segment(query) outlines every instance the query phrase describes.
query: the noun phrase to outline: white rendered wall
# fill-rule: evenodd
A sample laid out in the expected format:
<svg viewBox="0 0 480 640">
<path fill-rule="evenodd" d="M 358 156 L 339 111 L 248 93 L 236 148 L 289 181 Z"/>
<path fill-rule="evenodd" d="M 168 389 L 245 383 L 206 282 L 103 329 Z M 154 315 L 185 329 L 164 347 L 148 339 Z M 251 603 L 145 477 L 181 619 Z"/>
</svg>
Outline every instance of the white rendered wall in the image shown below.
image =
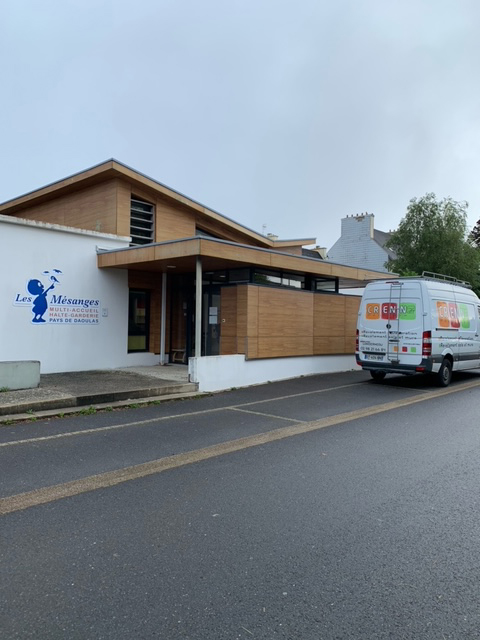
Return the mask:
<svg viewBox="0 0 480 640">
<path fill-rule="evenodd" d="M 354 355 L 324 356 L 277 358 L 253 360 L 246 360 L 244 355 L 226 355 L 224 356 L 209 356 L 198 358 L 190 358 L 188 363 L 190 381 L 198 383 L 200 392 L 208 392 L 217 391 L 286 379 L 307 375 L 358 370 Z"/>
<path fill-rule="evenodd" d="M 64 227 L 0 216 L 0 275 L 2 302 L 0 317 L 0 361 L 19 360 L 38 360 L 41 364 L 41 373 L 76 371 L 124 367 L 137 364 L 156 364 L 159 359 L 151 354 L 127 354 L 128 320 L 128 276 L 126 270 L 102 270 L 97 268 L 97 248 L 110 249 L 128 246 L 128 239 L 94 232 L 85 232 Z M 47 289 L 52 283 L 55 287 L 46 295 L 47 309 L 40 321 L 34 322 L 33 304 L 36 297 L 26 289 L 32 279 L 38 280 Z M 96 305 L 86 308 L 81 304 L 69 303 L 76 300 L 92 301 Z"/>
</svg>

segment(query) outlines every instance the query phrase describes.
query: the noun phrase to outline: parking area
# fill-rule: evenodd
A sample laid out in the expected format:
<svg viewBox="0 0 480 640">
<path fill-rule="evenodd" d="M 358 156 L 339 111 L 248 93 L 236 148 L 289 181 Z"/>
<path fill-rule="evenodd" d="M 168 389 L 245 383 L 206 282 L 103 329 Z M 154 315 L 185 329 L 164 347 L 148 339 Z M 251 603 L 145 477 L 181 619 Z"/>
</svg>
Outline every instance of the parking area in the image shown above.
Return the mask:
<svg viewBox="0 0 480 640">
<path fill-rule="evenodd" d="M 438 390 L 428 378 L 420 376 L 411 377 L 391 376 L 382 384 L 375 383 L 364 372 L 348 372 L 329 375 L 311 376 L 156 405 L 147 405 L 137 408 L 105 411 L 17 423 L 0 429 L 0 461 L 3 470 L 0 491 L 5 496 L 72 481 L 125 468 L 214 448 L 233 446 L 232 450 L 339 424 L 417 402 L 480 385 L 480 374 L 467 373 L 457 376 L 448 390 Z"/>
</svg>

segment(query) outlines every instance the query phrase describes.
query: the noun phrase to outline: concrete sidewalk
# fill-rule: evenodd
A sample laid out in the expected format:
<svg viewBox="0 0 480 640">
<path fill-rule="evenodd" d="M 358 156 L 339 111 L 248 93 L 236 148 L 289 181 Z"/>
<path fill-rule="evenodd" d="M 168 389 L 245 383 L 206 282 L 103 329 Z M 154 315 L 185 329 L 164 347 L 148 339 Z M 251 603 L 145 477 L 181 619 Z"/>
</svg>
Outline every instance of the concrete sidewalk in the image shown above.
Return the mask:
<svg viewBox="0 0 480 640">
<path fill-rule="evenodd" d="M 197 385 L 188 381 L 188 371 L 186 366 L 172 364 L 118 369 L 50 374 L 41 375 L 39 388 L 11 391 L 0 391 L 0 425 L 18 420 L 30 419 L 34 416 L 40 418 L 75 412 L 91 407 L 98 408 L 127 406 L 133 403 L 137 404 L 155 401 L 163 401 L 198 395 Z"/>
</svg>

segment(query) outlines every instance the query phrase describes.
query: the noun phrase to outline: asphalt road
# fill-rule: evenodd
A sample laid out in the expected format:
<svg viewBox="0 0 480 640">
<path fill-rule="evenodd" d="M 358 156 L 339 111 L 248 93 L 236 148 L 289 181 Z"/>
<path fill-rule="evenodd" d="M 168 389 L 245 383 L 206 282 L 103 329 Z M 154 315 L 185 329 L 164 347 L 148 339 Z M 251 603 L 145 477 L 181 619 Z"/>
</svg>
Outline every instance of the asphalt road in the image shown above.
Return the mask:
<svg viewBox="0 0 480 640">
<path fill-rule="evenodd" d="M 44 639 L 261 639 L 280 638 L 308 640 L 398 638 L 466 639 L 480 637 L 480 464 L 480 419 L 480 374 L 463 374 L 446 390 L 437 390 L 424 378 L 389 377 L 385 385 L 372 384 L 363 372 L 305 378 L 219 394 L 211 397 L 138 409 L 24 424 L 0 428 L 0 638 Z"/>
</svg>

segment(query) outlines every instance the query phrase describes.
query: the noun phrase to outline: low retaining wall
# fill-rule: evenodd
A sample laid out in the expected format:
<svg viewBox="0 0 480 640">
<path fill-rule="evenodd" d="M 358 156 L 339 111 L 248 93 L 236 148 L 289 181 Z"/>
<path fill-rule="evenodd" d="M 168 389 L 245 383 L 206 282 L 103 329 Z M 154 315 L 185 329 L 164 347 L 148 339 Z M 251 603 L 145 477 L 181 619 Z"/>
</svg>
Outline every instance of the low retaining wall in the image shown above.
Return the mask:
<svg viewBox="0 0 480 640">
<path fill-rule="evenodd" d="M 246 360 L 244 355 L 227 355 L 225 356 L 207 356 L 199 358 L 189 358 L 189 380 L 198 384 L 200 392 L 217 391 L 257 384 L 309 375 L 347 371 L 358 369 L 354 355 L 322 356 L 278 358 Z"/>
<path fill-rule="evenodd" d="M 8 361 L 0 362 L 0 389 L 16 390 L 34 388 L 38 387 L 40 382 L 40 361 Z"/>
</svg>

